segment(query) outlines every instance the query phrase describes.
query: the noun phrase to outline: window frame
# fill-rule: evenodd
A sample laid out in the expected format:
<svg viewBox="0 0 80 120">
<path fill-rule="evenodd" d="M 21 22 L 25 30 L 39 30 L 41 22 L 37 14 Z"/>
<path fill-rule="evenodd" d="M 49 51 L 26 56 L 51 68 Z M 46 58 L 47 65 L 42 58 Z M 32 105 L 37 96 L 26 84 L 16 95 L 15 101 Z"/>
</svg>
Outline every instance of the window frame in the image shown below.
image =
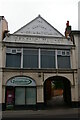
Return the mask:
<svg viewBox="0 0 80 120">
<path fill-rule="evenodd" d="M 19 48 L 6 48 L 6 58 L 5 65 L 8 69 L 7 62 L 7 54 L 11 55 L 9 54 L 14 55 L 20 54 L 20 67 L 14 67 L 16 66 L 12 67 L 14 66 L 9 66 L 9 68 L 21 68 L 21 51 L 18 52 L 17 49 Z M 15 52 L 12 51 L 15 50 Z"/>
<path fill-rule="evenodd" d="M 38 60 L 37 58 L 37 65 L 38 63 L 37 67 L 38 65 L 37 69 L 44 69 L 44 68 L 40 66 L 42 66 L 41 59 L 41 51 L 54 51 L 55 61 L 54 60 L 55 64 L 55 68 L 54 66 L 53 69 L 59 69 L 58 64 L 58 55 L 63 56 L 69 56 L 70 58 L 70 69 L 71 67 L 71 53 L 70 49 L 57 49 L 43 48 L 19 48 L 21 47 L 17 48 L 12 48 L 6 47 L 6 60 L 7 62 L 7 53 L 11 54 L 15 54 L 20 53 L 21 54 L 20 67 L 20 68 L 24 69 L 25 67 L 23 66 L 24 62 L 23 64 L 24 60 L 24 52 L 23 54 L 24 50 L 37 50 L 38 55 L 37 53 L 38 58 L 37 56 Z M 16 50 L 16 53 L 13 52 L 13 50 Z M 45 68 L 49 69 L 51 68 L 47 67 Z M 63 55 L 62 52 L 66 53 Z M 7 67 L 9 66 L 6 66 L 6 62 L 5 63 L 6 68 Z M 30 69 L 31 68 L 27 68 L 26 66 L 26 69 Z M 36 69 L 37 68 L 33 68 L 31 69 Z M 15 65 L 14 67 L 16 68 Z M 54 58 L 53 57 L 53 59 L 54 59 Z M 11 67 L 10 66 L 10 68 L 11 68 Z"/>
<path fill-rule="evenodd" d="M 68 49 L 64 50 L 66 49 L 62 50 L 64 49 L 59 50 L 57 49 L 57 68 L 60 69 L 65 69 L 63 67 L 61 68 L 58 67 L 58 56 L 67 57 L 65 56 L 70 57 L 70 62 L 69 60 L 70 64 L 69 70 L 71 67 L 71 53 L 70 49 Z M 63 51 L 65 54 L 62 54 Z M 59 51 L 60 53 L 59 55 L 58 53 Z M 69 52 L 69 54 L 66 53 Z M 65 68 L 66 68 L 66 67 L 65 66 Z"/>
<path fill-rule="evenodd" d="M 23 67 L 25 66 L 24 65 L 24 50 L 29 50 L 34 51 L 32 50 L 37 51 L 38 55 L 37 53 L 37 67 L 34 68 L 35 69 L 37 69 L 35 68 L 39 69 L 39 49 L 35 48 L 34 49 L 32 48 L 23 48 L 23 53 L 22 51 L 23 57 L 22 55 L 23 59 L 23 64 L 22 62 L 23 66 L 21 67 L 26 68 L 28 67 Z M 34 69 L 33 68 L 34 67 L 29 67 L 27 68 L 29 69 L 29 68 Z"/>
<path fill-rule="evenodd" d="M 41 61 L 42 58 L 42 56 L 41 52 L 43 51 L 47 51 L 45 52 L 50 51 L 54 53 L 55 54 L 51 54 L 55 57 L 53 57 L 54 61 L 54 65 L 53 69 L 57 68 L 56 67 L 56 59 L 55 61 L 56 54 L 55 49 L 49 49 L 51 48 L 48 49 L 44 48 L 46 49 L 41 49 L 40 55 L 41 53 L 40 57 L 41 55 L 40 60 L 41 63 L 42 59 Z M 45 69 L 43 66 L 42 68 L 42 63 L 39 64 L 41 64 L 41 69 Z M 51 67 L 46 67 L 46 68 L 51 69 L 53 68 Z"/>
</svg>

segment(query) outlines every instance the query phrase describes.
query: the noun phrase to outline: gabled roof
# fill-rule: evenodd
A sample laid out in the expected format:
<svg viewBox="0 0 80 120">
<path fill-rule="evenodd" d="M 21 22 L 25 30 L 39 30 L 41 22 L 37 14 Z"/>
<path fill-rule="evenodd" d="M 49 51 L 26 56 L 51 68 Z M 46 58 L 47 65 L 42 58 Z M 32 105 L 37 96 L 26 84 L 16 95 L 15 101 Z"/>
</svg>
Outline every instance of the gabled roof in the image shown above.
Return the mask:
<svg viewBox="0 0 80 120">
<path fill-rule="evenodd" d="M 39 15 L 39 16 L 34 19 L 30 22 L 24 26 L 20 28 L 20 29 L 15 32 L 14 33 L 14 34 L 27 35 L 32 35 L 45 36 L 61 37 L 63 37 L 63 35 L 56 29 L 44 19 Z"/>
</svg>

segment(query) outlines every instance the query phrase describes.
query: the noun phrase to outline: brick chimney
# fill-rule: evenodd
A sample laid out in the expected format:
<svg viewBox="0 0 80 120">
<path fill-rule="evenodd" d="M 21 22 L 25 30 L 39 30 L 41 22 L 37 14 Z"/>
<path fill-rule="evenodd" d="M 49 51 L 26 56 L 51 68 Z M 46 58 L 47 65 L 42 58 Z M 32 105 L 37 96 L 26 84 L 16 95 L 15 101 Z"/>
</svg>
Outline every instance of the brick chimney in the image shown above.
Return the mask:
<svg viewBox="0 0 80 120">
<path fill-rule="evenodd" d="M 4 17 L 5 16 L 0 16 L 0 41 L 2 41 L 4 39 L 5 35 L 8 31 L 8 23 Z"/>
<path fill-rule="evenodd" d="M 71 26 L 69 25 L 69 21 L 67 21 L 66 26 L 65 32 L 65 36 L 66 38 L 70 38 L 70 36 L 69 36 L 71 32 Z"/>
</svg>

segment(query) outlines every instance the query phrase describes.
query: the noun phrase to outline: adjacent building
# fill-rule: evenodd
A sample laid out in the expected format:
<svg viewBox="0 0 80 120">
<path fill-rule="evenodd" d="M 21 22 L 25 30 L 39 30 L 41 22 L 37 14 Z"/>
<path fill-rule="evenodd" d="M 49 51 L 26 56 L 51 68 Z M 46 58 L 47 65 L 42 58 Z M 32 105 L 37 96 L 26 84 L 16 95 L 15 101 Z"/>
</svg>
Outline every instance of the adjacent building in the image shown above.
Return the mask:
<svg viewBox="0 0 80 120">
<path fill-rule="evenodd" d="M 71 39 L 73 39 L 75 46 L 75 51 L 76 57 L 77 71 L 77 75 L 78 81 L 75 82 L 78 84 L 78 93 L 79 105 L 80 107 L 80 31 L 78 30 L 74 31 L 71 31 L 70 35 L 71 37 Z"/>
<path fill-rule="evenodd" d="M 79 103 L 80 99 L 79 92 L 79 83 L 80 85 L 79 78 L 79 66 L 78 68 L 79 62 L 78 55 L 79 51 L 78 46 L 79 39 L 75 38 L 75 34 L 71 33 L 71 37 L 70 35 L 69 37 L 71 28 L 69 25 L 69 21 L 67 22 L 66 27 L 66 31 L 65 33 L 66 37 L 64 36 L 56 29 L 44 19 L 39 15 L 39 16 L 34 19 L 30 22 L 12 34 L 8 33 L 8 28 L 6 23 L 6 27 L 2 30 L 4 30 L 0 35 L 0 85 L 2 89 L 0 91 L 2 90 L 2 97 L 0 100 L 3 106 L 3 109 L 7 109 L 11 108 L 15 109 L 16 108 L 26 108 L 38 107 L 46 105 L 47 101 L 52 97 L 52 87 L 54 88 L 55 83 L 56 84 L 61 83 L 61 89 L 63 89 L 63 95 L 64 101 L 68 104 L 75 103 Z M 4 17 L 0 17 L 0 26 L 1 24 L 0 30 L 2 27 L 2 21 L 5 21 Z"/>
<path fill-rule="evenodd" d="M 1 58 L 3 57 L 2 53 L 3 55 L 3 42 L 2 44 L 3 41 L 2 40 L 4 39 L 5 35 L 4 35 L 8 29 L 8 24 L 5 18 L 3 17 L 5 16 L 0 16 L 0 110 L 2 107 L 1 108 L 2 104 L 2 79 L 3 81 L 2 76 L 2 72 L 3 62 L 1 61 L 5 58 Z"/>
</svg>

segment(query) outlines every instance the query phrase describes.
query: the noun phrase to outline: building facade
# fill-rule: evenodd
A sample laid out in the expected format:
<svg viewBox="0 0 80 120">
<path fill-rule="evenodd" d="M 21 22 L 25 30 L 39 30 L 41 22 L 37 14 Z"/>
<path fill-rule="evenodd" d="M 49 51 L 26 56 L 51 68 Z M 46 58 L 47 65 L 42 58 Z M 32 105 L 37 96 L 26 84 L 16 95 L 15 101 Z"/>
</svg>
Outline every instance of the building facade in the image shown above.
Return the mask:
<svg viewBox="0 0 80 120">
<path fill-rule="evenodd" d="M 1 101 L 4 109 L 14 108 L 12 109 L 14 109 L 18 107 L 24 108 L 25 107 L 26 109 L 32 107 L 44 105 L 51 97 L 52 88 L 56 82 L 56 84 L 60 83 L 62 84 L 63 94 L 64 101 L 68 104 L 74 103 L 78 103 L 80 101 L 79 92 L 78 93 L 79 85 L 78 66 L 78 53 L 77 48 L 78 50 L 77 43 L 77 39 L 72 39 L 69 37 L 65 37 L 57 30 L 44 19 L 39 15 L 38 17 L 37 17 L 29 23 L 27 24 L 17 31 L 15 33 L 11 34 L 8 33 L 8 29 L 4 29 L 4 35 L 2 39 L 0 38 L 1 43 L 0 44 L 0 58 L 2 62 L 0 64 L 0 77 L 2 89 L 2 97 Z"/>
<path fill-rule="evenodd" d="M 80 107 L 80 60 L 79 62 L 80 58 L 80 31 L 78 30 L 79 31 L 75 30 L 77 31 L 71 31 L 71 34 L 70 32 L 71 39 L 73 39 L 75 46 L 76 59 L 77 65 L 77 71 L 78 75 L 77 73 L 78 80 L 77 82 L 78 84 L 78 93 L 79 105 Z"/>
<path fill-rule="evenodd" d="M 5 16 L 0 16 L 0 111 L 2 108 L 2 72 L 3 62 L 2 64 L 3 57 L 2 59 L 3 55 L 2 56 L 3 52 L 3 46 L 2 48 L 3 44 L 2 41 L 5 35 L 4 36 L 4 32 L 5 34 L 8 29 L 8 24 L 5 18 L 3 17 Z"/>
</svg>

